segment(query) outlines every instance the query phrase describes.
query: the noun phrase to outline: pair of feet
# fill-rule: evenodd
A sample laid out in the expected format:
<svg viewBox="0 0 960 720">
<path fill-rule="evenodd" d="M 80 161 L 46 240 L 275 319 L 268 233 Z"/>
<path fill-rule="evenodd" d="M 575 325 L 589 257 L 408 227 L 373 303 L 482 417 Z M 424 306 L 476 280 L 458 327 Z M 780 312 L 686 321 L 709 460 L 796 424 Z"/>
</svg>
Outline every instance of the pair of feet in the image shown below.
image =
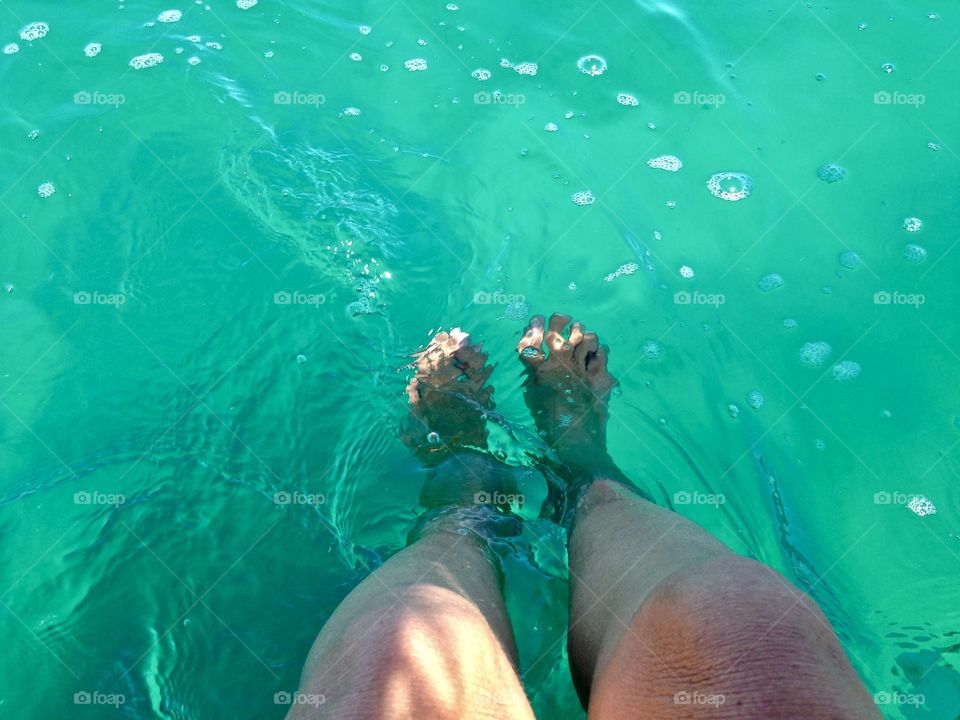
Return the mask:
<svg viewBox="0 0 960 720">
<path fill-rule="evenodd" d="M 462 522 L 465 514 L 476 516 L 482 510 L 506 510 L 517 493 L 511 472 L 487 453 L 487 421 L 495 412 L 492 387 L 487 383 L 494 368 L 487 364 L 488 354 L 460 328 L 438 333 L 423 351 L 416 354 L 415 373 L 407 387 L 411 413 L 404 435 L 405 442 L 429 465 L 438 467 L 421 492 L 421 503 L 433 512 L 455 513 Z M 613 467 L 606 450 L 609 395 L 617 382 L 607 369 L 608 349 L 600 345 L 597 335 L 566 315 L 554 313 L 546 325 L 543 316 L 533 316 L 517 346 L 518 358 L 525 368 L 524 397 L 539 434 L 554 452 L 559 463 L 556 474 L 564 479 L 563 486 L 551 488 L 554 518 L 569 519 L 581 489 L 591 482 L 597 468 Z"/>
</svg>

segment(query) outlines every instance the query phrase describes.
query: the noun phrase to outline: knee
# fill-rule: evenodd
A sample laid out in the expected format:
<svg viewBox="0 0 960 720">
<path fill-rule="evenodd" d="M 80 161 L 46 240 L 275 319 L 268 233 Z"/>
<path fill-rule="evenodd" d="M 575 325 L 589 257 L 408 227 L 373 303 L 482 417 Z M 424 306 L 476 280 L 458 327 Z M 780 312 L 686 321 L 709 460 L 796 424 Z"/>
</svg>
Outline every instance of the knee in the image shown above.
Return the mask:
<svg viewBox="0 0 960 720">
<path fill-rule="evenodd" d="M 825 618 L 815 602 L 770 568 L 748 559 L 726 555 L 664 579 L 648 597 L 630 623 L 630 628 L 601 670 L 596 697 L 591 693 L 591 704 L 615 701 L 639 708 L 650 717 L 688 717 L 700 712 L 716 718 L 845 717 L 876 717 L 876 712 Z"/>
</svg>

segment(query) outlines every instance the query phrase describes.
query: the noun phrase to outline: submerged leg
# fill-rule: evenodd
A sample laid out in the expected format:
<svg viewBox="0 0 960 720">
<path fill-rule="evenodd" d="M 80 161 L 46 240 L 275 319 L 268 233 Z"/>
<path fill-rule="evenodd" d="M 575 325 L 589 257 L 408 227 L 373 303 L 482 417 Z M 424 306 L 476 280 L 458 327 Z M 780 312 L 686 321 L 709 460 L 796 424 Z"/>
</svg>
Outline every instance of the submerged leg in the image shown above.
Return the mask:
<svg viewBox="0 0 960 720">
<path fill-rule="evenodd" d="M 438 334 L 416 360 L 416 374 L 407 388 L 411 413 L 403 439 L 434 469 L 421 493 L 421 503 L 428 509 L 411 535 L 411 542 L 353 590 L 326 623 L 313 646 L 303 672 L 298 700 L 287 716 L 293 720 L 309 718 L 366 719 L 533 719 L 533 715 L 516 672 L 516 650 L 501 591 L 497 559 L 489 544 L 499 536 L 518 534 L 520 521 L 497 503 L 514 490 L 508 469 L 482 452 L 486 442 L 484 415 L 493 409 L 486 355 L 459 330 Z"/>
<path fill-rule="evenodd" d="M 564 335 L 570 317 L 555 314 L 546 328 L 542 317 L 533 318 L 517 350 L 529 373 L 524 394 L 540 431 L 561 458 L 568 500 L 563 515 L 568 532 L 571 585 L 569 653 L 575 683 L 591 718 L 835 718 L 877 718 L 878 712 L 846 658 L 833 631 L 815 603 L 772 569 L 735 554 L 693 522 L 657 506 L 614 465 L 606 450 L 607 400 L 616 381 L 607 371 L 607 351 L 578 322 Z"/>
</svg>

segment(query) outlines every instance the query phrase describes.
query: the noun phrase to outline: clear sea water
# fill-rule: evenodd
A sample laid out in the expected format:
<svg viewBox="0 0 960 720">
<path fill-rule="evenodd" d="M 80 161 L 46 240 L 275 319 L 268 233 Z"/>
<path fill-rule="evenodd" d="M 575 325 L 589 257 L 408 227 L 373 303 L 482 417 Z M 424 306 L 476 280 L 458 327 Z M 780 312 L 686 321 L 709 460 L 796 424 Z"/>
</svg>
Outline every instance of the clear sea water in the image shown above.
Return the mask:
<svg viewBox="0 0 960 720">
<path fill-rule="evenodd" d="M 0 6 L 0 45 L 17 44 L 0 58 L 0 560 L 0 717 L 282 718 L 275 694 L 294 691 L 309 646 L 338 601 L 405 541 L 423 475 L 398 437 L 409 357 L 440 326 L 468 328 L 491 352 L 498 407 L 518 430 L 493 436 L 509 463 L 526 465 L 538 442 L 528 431 L 513 348 L 527 314 L 561 309 L 582 319 L 609 344 L 622 393 L 613 399 L 609 445 L 626 473 L 654 472 L 658 500 L 700 523 L 737 551 L 768 563 L 817 598 L 886 718 L 956 718 L 960 712 L 959 561 L 960 330 L 957 326 L 960 10 L 911 2 L 767 3 L 652 2 L 526 3 L 262 0 L 256 4 L 5 0 Z M 583 718 L 565 668 L 566 574 L 561 533 L 535 516 L 544 488 L 532 479 L 525 488 L 527 530 L 506 564 L 508 601 L 519 642 L 524 683 L 539 717 Z M 751 195 L 735 203 L 712 196 L 706 181 L 721 171 L 747 174 Z M 677 173 L 647 165 L 663 154 L 683 161 Z M 836 182 L 817 177 L 827 162 L 847 170 Z M 163 62 L 135 70 L 130 61 L 151 52 Z M 166 9 L 182 12 L 177 22 L 156 21 Z M 593 204 L 571 202 L 589 190 Z"/>
</svg>

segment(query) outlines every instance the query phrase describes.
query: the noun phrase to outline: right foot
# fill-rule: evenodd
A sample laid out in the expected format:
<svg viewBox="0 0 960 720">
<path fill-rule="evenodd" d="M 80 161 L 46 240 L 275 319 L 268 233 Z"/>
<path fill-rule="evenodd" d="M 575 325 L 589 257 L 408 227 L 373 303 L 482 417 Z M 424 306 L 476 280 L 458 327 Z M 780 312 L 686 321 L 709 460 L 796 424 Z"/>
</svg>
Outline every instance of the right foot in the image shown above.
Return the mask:
<svg viewBox="0 0 960 720">
<path fill-rule="evenodd" d="M 609 415 L 607 404 L 609 396 L 617 381 L 607 370 L 607 349 L 600 346 L 596 333 L 589 332 L 578 322 L 573 323 L 565 338 L 564 330 L 572 318 L 562 314 L 553 314 L 545 330 L 543 315 L 532 318 L 518 346 L 519 357 L 528 370 L 524 396 L 540 434 L 566 465 L 580 465 L 606 458 L 606 427 Z"/>
</svg>

